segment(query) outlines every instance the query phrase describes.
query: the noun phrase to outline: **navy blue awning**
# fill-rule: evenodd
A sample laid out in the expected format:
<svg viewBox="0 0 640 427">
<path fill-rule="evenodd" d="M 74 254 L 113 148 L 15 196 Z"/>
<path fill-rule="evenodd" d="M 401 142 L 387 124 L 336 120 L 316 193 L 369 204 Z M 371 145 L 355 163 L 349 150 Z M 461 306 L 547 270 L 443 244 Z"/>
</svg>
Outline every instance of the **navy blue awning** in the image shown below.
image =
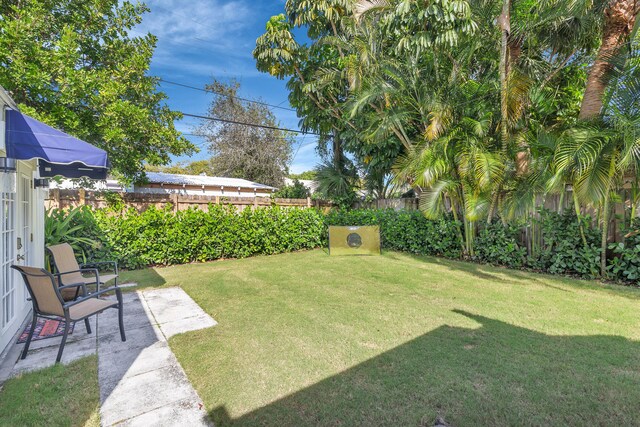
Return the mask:
<svg viewBox="0 0 640 427">
<path fill-rule="evenodd" d="M 7 157 L 23 160 L 39 159 L 40 177 L 51 177 L 59 175 L 69 178 L 75 178 L 88 177 L 94 179 L 106 179 L 109 166 L 107 155 L 105 151 L 36 120 L 15 110 L 7 109 L 6 114 L 6 137 Z"/>
</svg>

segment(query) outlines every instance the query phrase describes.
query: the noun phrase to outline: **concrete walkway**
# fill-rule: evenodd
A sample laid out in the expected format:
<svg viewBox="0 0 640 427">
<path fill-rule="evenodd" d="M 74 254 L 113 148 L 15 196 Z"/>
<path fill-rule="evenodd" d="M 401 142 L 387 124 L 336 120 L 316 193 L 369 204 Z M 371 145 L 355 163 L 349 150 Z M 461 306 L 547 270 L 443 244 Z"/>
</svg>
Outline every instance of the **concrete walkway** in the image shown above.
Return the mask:
<svg viewBox="0 0 640 427">
<path fill-rule="evenodd" d="M 102 426 L 120 425 L 125 426 L 173 426 L 182 425 L 199 426 L 208 425 L 203 404 L 167 343 L 167 339 L 176 334 L 210 327 L 217 324 L 180 288 L 166 288 L 124 294 L 124 319 L 127 342 L 120 341 L 116 310 L 107 310 L 92 321 L 95 334 L 87 335 L 83 323 L 78 323 L 65 348 L 62 361 L 66 363 L 97 352 L 98 356 L 98 373 L 101 406 L 100 412 Z M 17 360 L 24 345 L 15 345 L 4 361 L 0 370 L 0 378 L 13 376 L 25 371 L 44 368 L 53 364 L 60 340 L 54 338 L 33 342 L 26 360 Z"/>
<path fill-rule="evenodd" d="M 207 425 L 206 412 L 202 403 L 168 345 L 167 339 L 175 334 L 214 326 L 216 322 L 199 307 L 181 288 L 169 288 L 128 294 L 125 301 L 126 313 L 125 321 L 127 337 L 126 343 L 120 340 L 116 310 L 107 311 L 98 317 L 98 375 L 100 387 L 101 405 L 100 413 L 102 426 L 120 425 L 135 426 L 168 426 L 187 425 L 194 426 Z"/>
</svg>

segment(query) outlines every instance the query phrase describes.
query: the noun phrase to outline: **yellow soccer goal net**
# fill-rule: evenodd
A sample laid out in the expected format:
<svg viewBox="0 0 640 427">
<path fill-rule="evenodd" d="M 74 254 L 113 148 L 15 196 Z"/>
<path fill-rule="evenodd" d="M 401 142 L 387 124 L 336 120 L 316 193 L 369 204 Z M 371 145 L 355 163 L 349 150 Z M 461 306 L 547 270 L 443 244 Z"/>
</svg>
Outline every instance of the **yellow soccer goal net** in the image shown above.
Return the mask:
<svg viewBox="0 0 640 427">
<path fill-rule="evenodd" d="M 380 230 L 378 226 L 329 226 L 329 255 L 380 255 Z"/>
</svg>

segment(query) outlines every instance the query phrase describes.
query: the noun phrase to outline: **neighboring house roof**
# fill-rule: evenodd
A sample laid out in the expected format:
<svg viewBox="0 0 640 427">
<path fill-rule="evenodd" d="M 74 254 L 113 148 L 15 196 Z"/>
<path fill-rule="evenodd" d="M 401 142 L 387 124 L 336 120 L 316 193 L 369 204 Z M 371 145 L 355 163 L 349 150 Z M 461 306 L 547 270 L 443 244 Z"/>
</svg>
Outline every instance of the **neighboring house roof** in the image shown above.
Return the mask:
<svg viewBox="0 0 640 427">
<path fill-rule="evenodd" d="M 84 188 L 88 190 L 100 190 L 121 191 L 125 191 L 126 188 L 116 180 L 111 179 L 103 180 L 93 180 L 90 184 L 85 181 L 80 181 L 69 179 L 63 179 L 59 182 L 52 180 L 50 182 L 50 189 L 73 189 Z"/>
<path fill-rule="evenodd" d="M 161 184 L 211 186 L 237 187 L 267 190 L 275 190 L 275 188 L 270 186 L 243 179 L 222 177 L 212 177 L 204 175 L 183 175 L 158 172 L 146 172 L 148 183 Z"/>
</svg>

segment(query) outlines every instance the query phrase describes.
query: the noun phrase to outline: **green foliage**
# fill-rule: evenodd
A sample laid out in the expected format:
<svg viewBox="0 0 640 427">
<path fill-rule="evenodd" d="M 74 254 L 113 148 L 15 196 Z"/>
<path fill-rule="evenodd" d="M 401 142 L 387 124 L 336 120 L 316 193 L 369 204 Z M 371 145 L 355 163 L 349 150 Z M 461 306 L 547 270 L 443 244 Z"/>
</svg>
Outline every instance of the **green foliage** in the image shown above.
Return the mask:
<svg viewBox="0 0 640 427">
<path fill-rule="evenodd" d="M 305 180 L 315 180 L 316 178 L 316 172 L 312 170 L 308 171 L 305 171 L 301 173 L 297 174 L 289 174 L 288 178 L 292 179 Z"/>
<path fill-rule="evenodd" d="M 521 227 L 509 224 L 505 225 L 499 221 L 488 225 L 481 230 L 475 240 L 475 256 L 478 261 L 498 265 L 503 265 L 512 268 L 520 268 L 525 265 L 527 252 L 526 248 L 520 245 L 519 236 L 521 231 Z"/>
<path fill-rule="evenodd" d="M 553 274 L 562 274 L 575 275 L 587 278 L 596 278 L 599 274 L 600 250 L 599 244 L 600 236 L 599 230 L 593 227 L 589 217 L 577 218 L 574 212 L 568 210 L 561 214 L 542 209 L 540 222 L 544 243 L 544 245 L 538 256 L 529 262 L 532 267 L 546 271 Z M 584 231 L 587 245 L 581 240 L 580 223 Z"/>
<path fill-rule="evenodd" d="M 350 208 L 357 199 L 355 188 L 357 180 L 356 172 L 352 169 L 343 164 L 342 165 L 329 162 L 325 162 L 317 166 L 316 170 L 318 186 L 317 193 L 327 200 L 331 200 L 335 205 L 341 208 L 346 209 Z"/>
<path fill-rule="evenodd" d="M 93 239 L 86 232 L 88 228 L 85 220 L 87 211 L 85 208 L 76 208 L 67 210 L 53 209 L 47 211 L 45 217 L 45 246 L 50 246 L 65 243 L 70 244 L 74 250 L 74 252 L 86 262 L 88 253 L 90 249 L 98 247 L 98 241 Z M 45 262 L 49 271 L 52 271 L 52 264 L 47 253 Z"/>
<path fill-rule="evenodd" d="M 293 185 L 287 185 L 279 189 L 277 192 L 273 193 L 273 196 L 277 198 L 298 199 L 303 199 L 309 197 L 310 193 L 303 183 L 301 183 L 298 179 L 294 179 Z"/>
<path fill-rule="evenodd" d="M 145 170 L 149 172 L 161 172 L 174 174 L 197 175 L 206 174 L 204 175 L 215 176 L 215 173 L 211 159 L 207 159 L 203 160 L 198 160 L 190 162 L 178 162 L 167 166 L 145 165 Z"/>
<path fill-rule="evenodd" d="M 138 268 L 150 265 L 163 265 L 210 261 L 223 258 L 237 258 L 309 249 L 326 244 L 327 227 L 333 225 L 350 226 L 379 225 L 381 233 L 381 242 L 384 249 L 422 255 L 463 258 L 460 236 L 464 231 L 463 225 L 448 215 L 430 220 L 419 211 L 384 209 L 332 210 L 325 215 L 315 209 L 296 209 L 276 207 L 238 210 L 232 206 L 210 205 L 208 212 L 196 209 L 174 212 L 168 207 L 163 209 L 152 207 L 142 213 L 132 209 L 107 209 L 97 210 L 86 207 L 63 211 L 54 209 L 47 214 L 47 245 L 68 241 L 86 262 L 116 259 L 124 268 Z M 600 232 L 588 217 L 577 218 L 570 209 L 561 214 L 542 209 L 536 222 L 509 223 L 495 222 L 480 229 L 474 243 L 475 253 L 471 260 L 519 269 L 524 268 L 555 274 L 592 278 L 599 276 Z M 640 283 L 640 220 L 635 220 L 624 242 L 610 247 L 616 255 L 608 264 L 610 278 L 623 282 Z M 542 244 L 530 255 L 522 242 L 522 231 L 534 226 L 540 230 Z M 583 228 L 587 245 L 581 239 L 580 224 Z"/>
<path fill-rule="evenodd" d="M 396 184 L 421 190 L 421 208 L 430 219 L 451 214 L 464 225 L 458 238 L 467 256 L 502 264 L 522 264 L 495 253 L 474 254 L 476 231 L 497 216 L 509 220 L 535 217 L 537 199 L 548 194 L 560 194 L 571 184 L 576 212 L 586 207 L 595 209 L 600 223 L 600 276 L 605 277 L 607 236 L 612 197 L 629 178 L 637 188 L 640 165 L 640 114 L 636 105 L 640 92 L 640 31 L 632 31 L 639 10 L 622 1 L 531 1 L 386 0 L 332 1 L 287 0 L 284 14 L 271 18 L 264 35 L 257 39 L 254 55 L 258 69 L 287 80 L 291 105 L 296 108 L 302 126 L 320 133 L 318 150 L 327 160 L 333 150 L 333 171 L 325 164 L 319 176 L 320 190 L 343 208 L 349 205 L 349 190 L 363 183 L 371 196 L 384 197 L 386 177 L 393 173 Z M 596 250 L 583 236 L 585 227 L 581 219 L 578 224 L 581 247 L 561 238 L 545 249 L 547 258 L 530 261 L 557 272 L 593 276 L 592 257 Z M 342 168 L 342 149 L 358 168 L 359 183 L 349 182 Z M 510 245 L 508 235 L 492 236 L 480 233 L 482 238 L 495 237 L 497 246 Z M 296 28 L 307 30 L 307 43 L 298 43 Z M 555 260 L 549 259 L 556 247 L 565 255 Z"/>
<path fill-rule="evenodd" d="M 208 108 L 208 115 L 227 121 L 219 122 L 203 119 L 197 130 L 198 134 L 206 139 L 213 157 L 209 160 L 211 170 L 218 176 L 240 178 L 276 187 L 283 185 L 292 156 L 293 137 L 291 132 L 279 130 L 280 123 L 269 107 L 264 104 L 241 101 L 237 96 L 241 84 L 235 80 L 225 83 L 215 80 L 205 88 L 213 92 L 225 95 L 215 97 Z M 232 122 L 259 124 L 262 128 L 237 124 Z"/>
<path fill-rule="evenodd" d="M 105 199 L 108 208 L 115 211 L 120 211 L 126 208 L 126 204 L 123 197 L 121 193 L 115 191 L 105 190 L 97 193 Z"/>
<path fill-rule="evenodd" d="M 637 284 L 640 284 L 640 219 L 635 218 L 627 231 L 624 242 L 613 244 L 608 247 L 612 249 L 615 255 L 612 259 L 609 268 L 609 273 L 613 278 Z"/>
<path fill-rule="evenodd" d="M 128 33 L 142 22 L 142 15 L 149 10 L 145 4 L 114 0 L 61 0 L 29 1 L 4 1 L 0 3 L 0 85 L 11 92 L 22 111 L 74 135 L 107 151 L 115 172 L 133 181 L 143 173 L 143 161 L 152 164 L 167 164 L 172 156 L 193 153 L 194 146 L 176 130 L 173 122 L 181 117 L 180 113 L 171 110 L 164 102 L 166 95 L 157 89 L 158 79 L 147 74 L 157 40 L 151 33 L 141 37 L 132 37 Z"/>
<path fill-rule="evenodd" d="M 239 212 L 232 206 L 210 205 L 208 212 L 196 209 L 191 209 L 174 213 L 170 208 L 162 209 L 152 207 L 141 213 L 131 208 L 121 212 L 106 210 L 85 210 L 86 214 L 76 218 L 83 220 L 84 230 L 74 232 L 99 237 L 102 250 L 94 253 L 90 260 L 116 259 L 124 268 L 137 268 L 149 265 L 162 265 L 209 261 L 222 258 L 241 258 L 254 255 L 276 253 L 314 248 L 320 245 L 323 227 L 322 215 L 314 209 L 288 209 L 276 207 L 254 209 L 248 208 Z"/>
</svg>

